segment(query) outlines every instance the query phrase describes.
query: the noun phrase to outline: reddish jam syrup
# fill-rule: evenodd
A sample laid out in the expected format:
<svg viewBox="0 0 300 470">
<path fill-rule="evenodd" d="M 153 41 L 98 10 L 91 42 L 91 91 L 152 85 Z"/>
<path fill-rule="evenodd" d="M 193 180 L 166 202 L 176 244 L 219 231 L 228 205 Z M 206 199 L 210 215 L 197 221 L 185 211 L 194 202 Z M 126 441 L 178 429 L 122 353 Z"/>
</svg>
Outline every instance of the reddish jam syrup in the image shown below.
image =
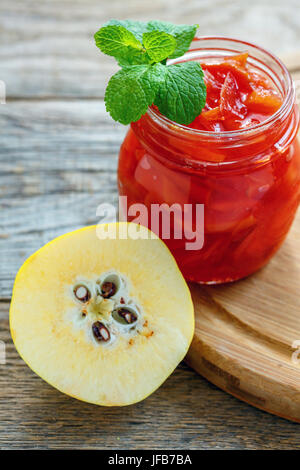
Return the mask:
<svg viewBox="0 0 300 470">
<path fill-rule="evenodd" d="M 204 73 L 204 77 L 207 89 L 207 97 L 205 106 L 201 114 L 188 126 L 195 129 L 219 132 L 228 131 L 232 131 L 256 125 L 265 120 L 276 112 L 280 107 L 282 103 L 282 99 L 279 93 L 274 86 L 262 73 L 252 70 L 247 63 L 248 53 L 243 53 L 224 60 L 218 63 L 203 63 L 202 66 Z"/>
<path fill-rule="evenodd" d="M 121 147 L 119 163 L 119 193 L 128 197 L 128 206 L 137 203 L 145 204 L 149 213 L 148 225 L 151 229 L 151 204 L 204 204 L 204 246 L 198 250 L 186 251 L 186 238 L 176 240 L 171 226 L 171 238 L 164 240 L 171 250 L 187 280 L 203 283 L 220 283 L 240 279 L 254 272 L 264 265 L 277 250 L 285 238 L 294 218 L 299 203 L 300 171 L 300 150 L 296 135 L 298 127 L 297 108 L 293 105 L 290 114 L 278 119 L 260 131 L 258 126 L 276 113 L 282 106 L 283 98 L 269 77 L 248 63 L 248 53 L 242 53 L 228 58 L 201 63 L 204 73 L 207 90 L 206 104 L 201 114 L 188 126 L 191 130 L 210 131 L 186 137 L 186 131 L 174 123 L 166 129 L 148 115 L 143 116 L 137 123 L 133 123 Z M 233 131 L 246 130 L 254 132 L 233 137 L 233 145 L 228 144 Z M 222 139 L 218 142 L 217 134 L 222 135 Z M 155 109 L 151 112 L 159 116 Z"/>
</svg>

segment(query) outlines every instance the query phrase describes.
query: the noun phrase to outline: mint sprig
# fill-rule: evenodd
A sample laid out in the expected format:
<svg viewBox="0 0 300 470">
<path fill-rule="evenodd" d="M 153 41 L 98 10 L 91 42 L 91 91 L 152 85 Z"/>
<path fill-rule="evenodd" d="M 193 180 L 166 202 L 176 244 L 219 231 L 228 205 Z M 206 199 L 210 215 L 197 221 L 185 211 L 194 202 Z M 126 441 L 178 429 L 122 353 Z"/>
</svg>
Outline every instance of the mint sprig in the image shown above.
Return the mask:
<svg viewBox="0 0 300 470">
<path fill-rule="evenodd" d="M 139 119 L 147 110 L 149 106 L 153 103 L 159 88 L 160 78 L 160 74 L 157 68 L 160 64 L 154 66 L 148 65 L 136 65 L 125 67 L 114 75 L 110 80 L 106 89 L 105 98 L 106 109 L 114 120 L 126 125 Z"/>
<path fill-rule="evenodd" d="M 153 103 L 157 106 L 161 113 L 170 119 L 181 124 L 190 124 L 204 107 L 206 99 L 206 88 L 202 68 L 198 62 L 183 62 L 172 65 L 166 65 L 166 58 L 173 58 L 183 55 L 188 49 L 196 31 L 197 25 L 175 25 L 171 23 L 158 21 L 151 21 L 147 23 L 128 20 L 111 20 L 98 31 L 95 35 L 96 44 L 104 53 L 115 57 L 122 69 L 111 78 L 106 89 L 105 98 L 106 108 L 114 120 L 126 125 L 139 119 Z"/>
<path fill-rule="evenodd" d="M 148 32 L 143 34 L 143 44 L 149 57 L 155 62 L 160 62 L 169 57 L 174 51 L 176 47 L 176 42 L 175 38 L 171 35 L 164 32 L 158 31 Z"/>
<path fill-rule="evenodd" d="M 170 119 L 178 123 L 185 124 L 190 124 L 199 115 L 205 104 L 206 98 L 206 87 L 203 79 L 204 75 L 201 67 L 195 62 L 185 62 L 165 67 L 164 79 L 160 84 L 154 102 L 162 114 L 166 116 Z"/>
<path fill-rule="evenodd" d="M 134 65 L 146 63 L 150 63 L 151 59 L 147 54 L 142 44 L 134 35 L 131 31 L 120 25 L 109 25 L 101 28 L 94 36 L 97 47 L 105 54 L 115 57 L 121 66 L 125 65 Z"/>
<path fill-rule="evenodd" d="M 152 31 L 154 30 L 163 31 L 171 35 L 175 38 L 177 45 L 173 52 L 168 58 L 176 58 L 181 56 L 188 50 L 192 40 L 195 36 L 198 26 L 197 24 L 191 26 L 183 24 L 184 25 L 176 25 L 169 22 L 166 22 L 154 20 L 148 23 L 147 26 L 148 30 Z"/>
<path fill-rule="evenodd" d="M 120 20 L 112 19 L 103 26 L 112 25 L 122 26 L 132 33 L 141 42 L 144 33 L 152 31 L 158 31 L 165 32 L 172 35 L 176 40 L 177 46 L 169 58 L 176 58 L 182 56 L 188 49 L 192 40 L 195 36 L 199 24 L 189 25 L 184 24 L 178 25 L 168 22 L 153 20 L 147 23 L 145 22 L 129 20 Z"/>
</svg>

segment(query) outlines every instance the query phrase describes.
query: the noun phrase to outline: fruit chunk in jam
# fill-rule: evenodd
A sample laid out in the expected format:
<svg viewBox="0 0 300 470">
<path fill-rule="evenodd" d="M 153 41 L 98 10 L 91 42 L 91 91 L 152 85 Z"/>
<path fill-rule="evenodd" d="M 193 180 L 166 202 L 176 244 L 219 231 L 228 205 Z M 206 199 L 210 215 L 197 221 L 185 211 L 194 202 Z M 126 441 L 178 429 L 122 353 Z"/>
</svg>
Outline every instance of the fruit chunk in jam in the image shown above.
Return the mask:
<svg viewBox="0 0 300 470">
<path fill-rule="evenodd" d="M 300 147 L 295 137 L 298 126 L 298 108 L 291 106 L 290 114 L 270 122 L 266 130 L 253 127 L 273 116 L 282 104 L 282 98 L 271 80 L 258 69 L 246 63 L 249 56 L 245 53 L 217 61 L 202 63 L 207 87 L 207 98 L 205 108 L 189 127 L 210 132 L 206 134 L 190 132 L 175 123 L 164 127 L 148 114 L 132 125 L 121 148 L 119 164 L 119 190 L 121 195 L 127 196 L 128 207 L 135 203 L 143 203 L 151 215 L 151 204 L 193 204 L 204 204 L 204 248 L 194 251 L 186 251 L 187 239 L 177 240 L 171 230 L 171 239 L 164 239 L 174 255 L 185 278 L 192 281 L 207 283 L 225 282 L 245 277 L 263 266 L 277 250 L 283 241 L 295 216 L 300 196 Z M 237 136 L 229 131 L 244 130 Z M 147 225 L 151 228 L 151 217 Z"/>
<path fill-rule="evenodd" d="M 226 59 L 221 62 L 207 63 L 202 64 L 207 91 L 207 98 L 205 107 L 200 115 L 191 123 L 189 127 L 201 130 L 207 130 L 216 132 L 227 131 L 231 131 L 255 125 L 265 120 L 272 115 L 278 110 L 282 103 L 281 97 L 270 81 L 259 71 L 253 71 L 247 63 L 248 54 L 244 53 Z"/>
</svg>

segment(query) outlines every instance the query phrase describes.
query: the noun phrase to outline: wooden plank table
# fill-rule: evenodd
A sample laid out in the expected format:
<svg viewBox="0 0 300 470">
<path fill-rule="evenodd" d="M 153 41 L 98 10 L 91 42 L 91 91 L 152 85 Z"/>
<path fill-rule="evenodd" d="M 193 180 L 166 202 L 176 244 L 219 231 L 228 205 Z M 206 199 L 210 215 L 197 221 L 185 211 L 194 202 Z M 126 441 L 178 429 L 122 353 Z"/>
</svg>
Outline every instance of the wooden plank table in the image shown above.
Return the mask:
<svg viewBox="0 0 300 470">
<path fill-rule="evenodd" d="M 239 34 L 236 26 L 231 30 L 230 18 L 239 17 L 241 24 L 248 25 L 249 39 L 253 25 L 246 19 L 267 8 L 277 27 L 279 19 L 289 33 L 290 45 L 299 37 L 299 24 L 284 23 L 288 13 L 298 3 L 289 0 L 282 16 L 280 3 L 256 0 L 245 10 L 246 2 L 216 1 L 223 9 L 217 19 L 210 14 L 212 2 L 187 1 L 174 7 L 174 1 L 127 2 L 125 13 L 123 0 L 105 1 L 88 0 L 14 1 L 2 0 L 0 7 L 0 79 L 5 81 L 7 88 L 7 104 L 0 107 L 0 214 L 0 340 L 6 344 L 6 365 L 0 365 L 0 449 L 64 448 L 129 449 L 153 448 L 158 449 L 292 449 L 300 446 L 300 429 L 298 425 L 260 411 L 235 399 L 213 386 L 186 366 L 182 364 L 157 392 L 140 404 L 124 408 L 102 408 L 80 402 L 61 394 L 32 373 L 17 354 L 10 337 L 8 325 L 8 312 L 12 286 L 17 269 L 30 254 L 53 237 L 82 226 L 97 222 L 96 207 L 102 202 L 117 202 L 116 171 L 118 149 L 126 130 L 112 121 L 105 113 L 103 95 L 106 79 L 115 69 L 114 61 L 100 55 L 93 45 L 92 34 L 109 17 L 159 18 L 179 22 L 200 22 L 202 33 Z M 300 76 L 300 68 L 290 61 L 295 77 Z M 265 33 L 271 40 L 277 40 Z"/>
</svg>

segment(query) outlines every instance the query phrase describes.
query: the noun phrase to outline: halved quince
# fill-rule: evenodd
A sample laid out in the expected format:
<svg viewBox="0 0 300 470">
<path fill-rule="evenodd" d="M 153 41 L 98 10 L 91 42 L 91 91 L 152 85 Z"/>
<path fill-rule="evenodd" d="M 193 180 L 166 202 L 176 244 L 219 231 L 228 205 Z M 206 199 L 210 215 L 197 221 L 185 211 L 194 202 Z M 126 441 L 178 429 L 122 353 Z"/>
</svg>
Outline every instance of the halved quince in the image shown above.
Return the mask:
<svg viewBox="0 0 300 470">
<path fill-rule="evenodd" d="M 101 233 L 93 226 L 72 232 L 55 239 L 33 254 L 24 264 L 16 277 L 10 311 L 10 324 L 12 337 L 18 351 L 24 360 L 38 375 L 62 392 L 81 400 L 101 405 L 128 405 L 142 400 L 158 388 L 184 357 L 192 340 L 194 328 L 193 306 L 189 290 L 172 255 L 164 243 L 149 230 L 134 224 L 120 223 L 101 226 Z M 139 239 L 124 238 L 124 234 L 139 227 Z M 116 231 L 116 239 L 105 238 L 104 232 Z"/>
</svg>

